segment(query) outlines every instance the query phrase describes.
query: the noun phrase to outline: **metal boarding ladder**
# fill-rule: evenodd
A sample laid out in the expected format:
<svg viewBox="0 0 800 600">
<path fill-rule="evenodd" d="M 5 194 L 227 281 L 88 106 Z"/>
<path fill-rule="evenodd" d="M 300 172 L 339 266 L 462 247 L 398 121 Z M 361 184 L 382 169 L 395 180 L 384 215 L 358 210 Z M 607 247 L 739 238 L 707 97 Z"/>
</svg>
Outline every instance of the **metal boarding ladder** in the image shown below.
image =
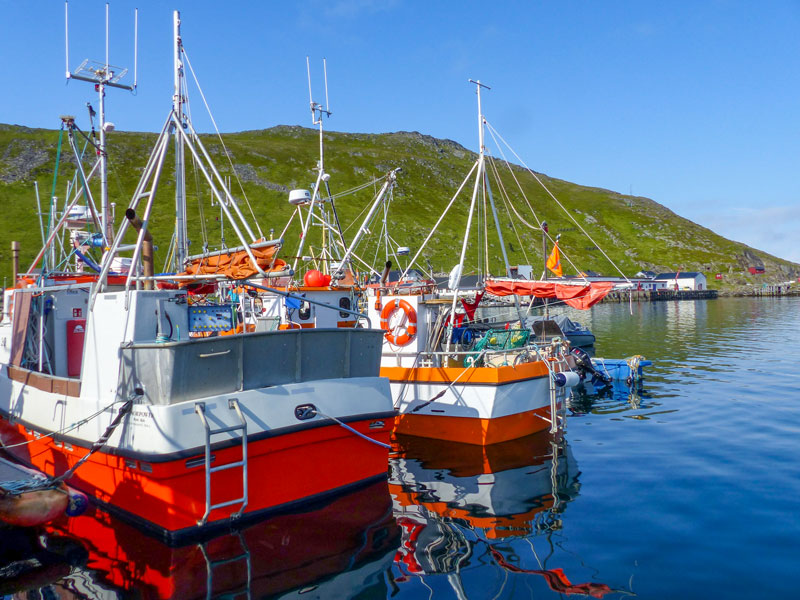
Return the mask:
<svg viewBox="0 0 800 600">
<path fill-rule="evenodd" d="M 236 411 L 240 424 L 212 429 L 205 414 L 205 402 L 195 402 L 195 411 L 202 423 L 205 431 L 205 453 L 204 457 L 205 479 L 205 513 L 198 522 L 200 526 L 205 525 L 212 510 L 234 505 L 241 504 L 238 511 L 231 513 L 231 517 L 235 518 L 241 516 L 248 503 L 248 461 L 247 438 L 247 422 L 242 412 L 237 398 L 228 399 L 228 409 Z M 211 505 L 211 475 L 216 472 L 242 467 L 242 497 Z M 242 451 L 242 460 L 214 467 L 211 466 L 212 459 L 211 450 L 211 436 L 237 431 L 241 432 L 240 436 Z"/>
<path fill-rule="evenodd" d="M 553 366 L 547 366 L 550 373 L 549 380 L 550 414 L 550 419 L 544 419 L 550 422 L 551 426 L 549 432 L 552 434 L 560 434 L 566 432 L 567 422 L 567 393 L 566 388 L 560 388 L 556 387 L 553 377 Z M 557 360 L 557 364 L 562 371 L 569 371 L 570 369 L 566 360 Z M 558 408 L 559 399 L 561 402 L 561 409 Z"/>
<path fill-rule="evenodd" d="M 251 554 L 241 531 L 237 531 L 234 535 L 238 538 L 242 551 L 240 554 L 225 558 L 213 560 L 210 558 L 206 542 L 197 544 L 206 562 L 207 574 L 206 581 L 207 591 L 206 596 L 207 600 L 214 598 L 236 598 L 243 595 L 249 600 L 251 596 L 252 569 Z M 243 561 L 246 568 L 246 580 L 240 588 L 229 591 L 222 595 L 214 595 L 213 588 L 214 569 L 220 567 L 238 562 Z"/>
</svg>

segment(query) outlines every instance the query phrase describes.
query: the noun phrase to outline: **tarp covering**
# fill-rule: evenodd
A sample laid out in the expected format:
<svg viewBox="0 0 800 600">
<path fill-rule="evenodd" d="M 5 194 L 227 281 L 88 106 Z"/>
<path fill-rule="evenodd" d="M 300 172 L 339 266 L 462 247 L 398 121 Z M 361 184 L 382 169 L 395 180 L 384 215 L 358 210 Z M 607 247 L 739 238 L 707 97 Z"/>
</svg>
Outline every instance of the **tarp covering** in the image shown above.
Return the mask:
<svg viewBox="0 0 800 600">
<path fill-rule="evenodd" d="M 187 270 L 177 275 L 224 275 L 233 280 L 250 278 L 259 272 L 253 265 L 248 254 L 244 249 L 227 254 L 222 254 L 199 258 L 192 261 Z M 287 265 L 284 261 L 274 257 L 280 246 L 269 246 L 262 248 L 251 248 L 253 254 L 257 261 L 260 268 L 266 272 L 283 270 Z M 183 287 L 195 282 L 183 281 L 179 285 Z"/>
<path fill-rule="evenodd" d="M 535 323 L 547 320 L 552 320 L 557 324 L 562 333 L 566 334 L 574 332 L 584 332 L 588 331 L 587 328 L 578 323 L 574 322 L 565 315 L 552 315 L 548 317 L 539 316 L 526 319 L 526 325 L 531 326 Z"/>
<path fill-rule="evenodd" d="M 541 298 L 556 298 L 564 302 L 571 307 L 583 310 L 589 308 L 604 298 L 615 285 L 611 282 L 592 282 L 582 286 L 578 285 L 570 285 L 547 281 L 509 280 L 486 280 L 485 291 L 496 296 L 506 296 L 510 295 L 533 296 Z"/>
</svg>

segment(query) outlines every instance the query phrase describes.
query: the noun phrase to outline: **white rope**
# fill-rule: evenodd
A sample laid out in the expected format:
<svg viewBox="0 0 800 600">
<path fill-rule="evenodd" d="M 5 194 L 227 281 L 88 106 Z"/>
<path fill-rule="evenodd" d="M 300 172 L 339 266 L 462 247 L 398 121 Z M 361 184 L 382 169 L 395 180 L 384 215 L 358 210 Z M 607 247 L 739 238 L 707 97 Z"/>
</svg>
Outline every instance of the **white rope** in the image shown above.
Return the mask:
<svg viewBox="0 0 800 600">
<path fill-rule="evenodd" d="M 259 237 L 264 237 L 258 221 L 255 216 L 253 209 L 232 162 L 229 152 L 225 144 L 201 87 L 193 69 L 186 50 L 182 47 L 183 53 L 186 59 L 187 64 L 200 94 L 218 137 L 235 178 L 238 184 L 246 204 L 250 212 L 259 234 Z M 188 97 L 188 93 L 185 97 Z"/>
<path fill-rule="evenodd" d="M 522 241 L 518 230 L 509 212 L 509 207 L 520 220 L 527 224 L 519 215 L 514 207 L 510 197 L 506 191 L 505 187 L 499 175 L 495 162 L 491 156 L 489 162 L 489 163 L 498 185 L 499 194 L 502 199 L 512 227 L 523 254 L 526 264 L 530 263 L 526 252 L 524 243 Z"/>
<path fill-rule="evenodd" d="M 547 187 L 533 170 L 529 168 L 525 162 L 521 158 L 496 130 L 484 118 L 484 121 L 489 129 L 490 133 L 495 140 L 495 134 L 509 149 L 522 166 L 529 172 L 545 191 L 558 205 L 564 212 L 599 250 L 603 255 L 629 284 L 631 283 L 629 279 L 616 264 L 583 227 L 553 194 Z M 502 148 L 500 150 L 502 155 Z"/>
<path fill-rule="evenodd" d="M 510 197 L 506 201 L 515 215 L 526 225 L 534 231 L 540 231 L 553 243 L 558 242 L 550 236 L 549 232 L 544 231 L 539 227 L 534 226 L 523 219 L 516 209 Z M 560 247 L 560 252 L 566 261 L 585 282 L 589 283 L 585 276 L 582 275 L 582 270 L 572 261 L 570 255 Z M 532 207 L 520 184 L 509 165 L 508 161 L 504 157 L 504 161 L 516 183 L 521 193 L 538 222 L 538 217 Z M 493 158 L 490 158 L 490 163 L 492 167 L 499 185 L 505 191 L 503 186 Z M 516 233 L 516 227 L 511 219 L 512 227 Z M 548 258 L 544 256 L 544 261 Z M 500 149 L 501 153 L 502 156 L 502 149 Z M 523 252 L 524 254 L 524 245 L 523 247 Z"/>
<path fill-rule="evenodd" d="M 369 437 L 356 430 L 335 417 L 325 414 L 315 407 L 314 408 L 314 412 L 321 416 L 332 420 L 344 428 L 367 441 L 387 449 L 391 449 L 391 446 Z"/>
<path fill-rule="evenodd" d="M 539 225 L 535 226 L 527 222 L 517 211 L 513 203 L 509 197 L 509 203 L 516 216 L 526 225 L 533 230 L 540 230 L 550 242 L 554 244 L 558 241 L 552 237 L 549 232 L 542 229 L 542 223 L 522 187 L 522 186 L 509 162 L 506 158 L 501 146 L 498 143 L 491 129 L 490 134 L 499 150 L 505 164 L 508 169 L 528 207 Z M 560 247 L 560 251 L 566 261 L 587 284 L 589 283 L 582 271 L 572 260 L 569 254 Z M 500 181 L 499 173 L 494 164 L 494 160 L 492 157 L 491 161 L 496 174 L 496 178 Z M 544 261 L 548 258 L 544 256 Z"/>
</svg>

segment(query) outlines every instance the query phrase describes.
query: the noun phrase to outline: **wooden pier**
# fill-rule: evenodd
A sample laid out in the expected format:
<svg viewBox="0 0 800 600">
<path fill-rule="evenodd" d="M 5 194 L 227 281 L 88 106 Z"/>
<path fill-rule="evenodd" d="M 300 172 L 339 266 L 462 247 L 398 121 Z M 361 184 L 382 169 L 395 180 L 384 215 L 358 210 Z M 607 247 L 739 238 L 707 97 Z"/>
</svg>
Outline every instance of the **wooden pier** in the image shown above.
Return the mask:
<svg viewBox="0 0 800 600">
<path fill-rule="evenodd" d="M 612 291 L 604 298 L 602 302 L 624 302 L 633 301 L 638 302 L 680 300 L 715 299 L 718 297 L 718 290 L 622 290 L 620 291 Z"/>
</svg>

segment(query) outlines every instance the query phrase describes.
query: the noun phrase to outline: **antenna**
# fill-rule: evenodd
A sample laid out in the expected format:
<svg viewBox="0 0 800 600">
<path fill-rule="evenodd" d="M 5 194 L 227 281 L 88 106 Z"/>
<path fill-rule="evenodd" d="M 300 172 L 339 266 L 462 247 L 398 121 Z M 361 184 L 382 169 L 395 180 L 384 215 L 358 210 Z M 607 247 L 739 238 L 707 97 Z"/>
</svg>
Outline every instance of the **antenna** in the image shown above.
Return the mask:
<svg viewBox="0 0 800 600">
<path fill-rule="evenodd" d="M 106 141 L 106 133 L 114 130 L 114 124 L 106 121 L 105 114 L 105 101 L 106 87 L 112 87 L 132 91 L 136 90 L 136 76 L 133 85 L 120 83 L 128 72 L 127 68 L 115 67 L 109 63 L 109 3 L 105 8 L 105 59 L 103 63 L 94 60 L 86 59 L 72 72 L 70 68 L 69 53 L 68 0 L 65 0 L 65 36 L 66 80 L 75 79 L 93 84 L 99 98 L 99 122 L 100 126 L 98 152 L 101 198 L 101 230 L 104 244 L 111 246 L 114 236 L 113 221 L 108 198 L 108 183 Z M 134 47 L 138 49 L 138 9 L 135 13 L 135 36 Z M 135 56 L 135 64 L 139 56 Z"/>
<path fill-rule="evenodd" d="M 330 109 L 328 94 L 327 70 L 326 60 L 327 59 L 323 58 L 324 79 L 325 85 L 325 92 L 326 104 L 325 106 L 328 117 L 331 114 Z"/>
<path fill-rule="evenodd" d="M 66 78 L 69 79 L 71 75 L 69 65 L 69 51 L 68 28 L 68 2 L 65 0 L 65 48 L 66 68 L 65 72 L 66 74 Z"/>
<path fill-rule="evenodd" d="M 114 66 L 109 63 L 109 5 L 106 3 L 106 25 L 105 58 L 104 63 L 94 60 L 86 59 L 74 70 L 70 70 L 69 51 L 69 33 L 68 0 L 65 0 L 65 42 L 66 76 L 67 80 L 74 79 L 96 84 L 134 91 L 137 83 L 135 75 L 133 85 L 127 85 L 119 82 L 128 74 L 128 69 Z M 138 64 L 138 8 L 135 12 L 135 55 L 134 62 Z"/>
<path fill-rule="evenodd" d="M 137 87 L 138 71 L 138 8 L 135 8 L 134 19 L 134 81 L 133 85 L 134 91 Z"/>
<path fill-rule="evenodd" d="M 327 78 L 327 64 L 326 59 L 323 59 L 324 80 L 326 104 L 325 106 L 314 102 L 312 90 L 310 70 L 310 61 L 308 56 L 306 56 L 310 106 L 312 117 L 312 123 L 317 126 L 321 123 L 323 113 L 328 117 L 330 117 L 332 113 L 329 107 L 328 85 Z"/>
<path fill-rule="evenodd" d="M 306 58 L 307 64 L 307 73 L 308 79 L 309 97 L 310 105 L 312 113 L 312 121 L 313 119 L 313 114 L 315 106 L 314 105 L 312 91 L 311 83 L 310 68 L 310 63 L 308 55 Z"/>
</svg>

